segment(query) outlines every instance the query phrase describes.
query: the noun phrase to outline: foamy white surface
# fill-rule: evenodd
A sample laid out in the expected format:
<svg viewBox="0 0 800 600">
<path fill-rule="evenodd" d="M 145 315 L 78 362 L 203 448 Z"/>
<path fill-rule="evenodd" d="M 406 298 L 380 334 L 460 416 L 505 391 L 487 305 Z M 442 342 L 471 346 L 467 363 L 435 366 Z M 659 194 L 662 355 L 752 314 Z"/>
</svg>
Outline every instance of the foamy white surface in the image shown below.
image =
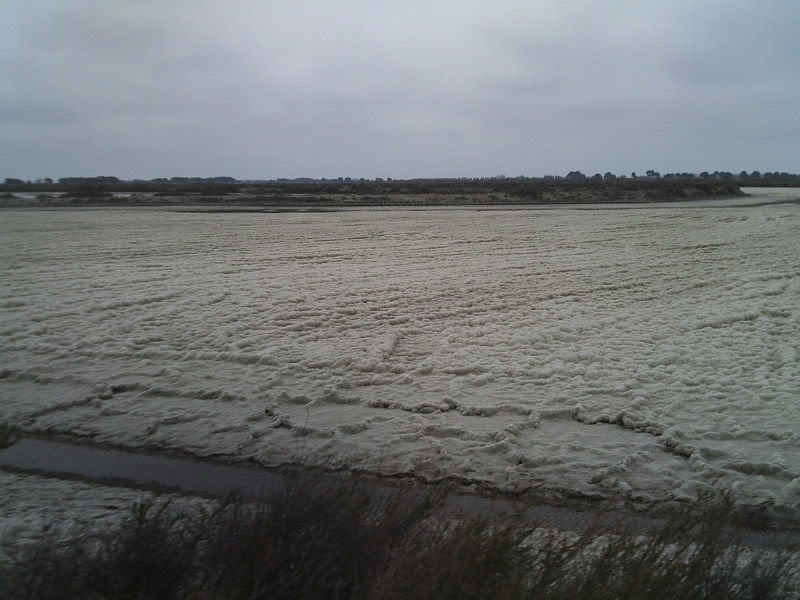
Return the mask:
<svg viewBox="0 0 800 600">
<path fill-rule="evenodd" d="M 539 489 L 586 494 L 622 494 L 635 499 L 694 498 L 710 487 L 728 487 L 742 503 L 769 502 L 791 510 L 800 504 L 800 205 L 743 206 L 736 200 L 627 209 L 482 211 L 460 210 L 258 214 L 203 214 L 154 210 L 2 211 L 0 217 L 3 246 L 0 271 L 0 416 L 33 431 L 69 432 L 129 447 L 174 448 L 200 455 L 251 459 L 270 465 L 300 460 L 385 473 L 486 482 L 504 490 Z M 761 191 L 755 203 L 800 197 L 800 190 Z"/>
<path fill-rule="evenodd" d="M 169 502 L 172 506 L 213 508 L 213 501 L 170 494 L 156 495 L 125 488 L 102 486 L 81 482 L 18 474 L 0 471 L 0 540 L 8 543 L 33 541 L 54 528 L 77 536 L 107 526 L 117 525 L 130 516 L 132 508 L 137 502 L 145 502 L 155 499 L 159 502 Z"/>
</svg>

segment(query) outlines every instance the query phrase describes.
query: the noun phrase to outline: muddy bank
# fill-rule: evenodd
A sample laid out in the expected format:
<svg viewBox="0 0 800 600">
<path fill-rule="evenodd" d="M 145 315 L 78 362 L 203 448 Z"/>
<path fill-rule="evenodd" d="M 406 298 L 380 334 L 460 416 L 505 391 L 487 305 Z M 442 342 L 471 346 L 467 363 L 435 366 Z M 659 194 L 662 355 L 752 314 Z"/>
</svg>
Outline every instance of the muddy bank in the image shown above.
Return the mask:
<svg viewBox="0 0 800 600">
<path fill-rule="evenodd" d="M 386 191 L 354 188 L 347 191 L 300 191 L 254 186 L 227 189 L 223 188 L 199 191 L 168 190 L 119 193 L 90 188 L 51 193 L 17 195 L 9 191 L 0 195 L 0 207 L 61 207 L 80 206 L 103 207 L 126 206 L 188 206 L 201 205 L 217 207 L 242 206 L 269 208 L 288 207 L 325 208 L 471 206 L 530 206 L 542 205 L 640 203 L 734 197 L 746 195 L 737 185 L 731 183 L 691 182 L 669 183 L 652 181 L 628 183 L 624 185 L 602 184 L 530 184 L 498 189 L 461 189 L 457 187 L 434 188 L 429 191 L 394 189 Z"/>
<path fill-rule="evenodd" d="M 290 477 L 299 473 L 297 468 L 283 471 L 205 462 L 188 458 L 131 452 L 70 442 L 30 438 L 23 438 L 11 447 L 0 450 L 0 469 L 14 472 L 85 481 L 101 485 L 210 497 L 222 497 L 234 493 L 246 499 L 255 499 L 284 489 Z M 621 528 L 645 534 L 664 525 L 666 519 L 623 510 L 610 510 L 606 507 L 557 506 L 442 489 L 438 486 L 422 486 L 404 482 L 381 481 L 361 477 L 378 495 L 400 490 L 413 496 L 428 493 L 447 495 L 443 510 L 447 514 L 479 515 L 565 531 L 582 531 L 594 527 L 603 530 L 617 531 Z M 743 527 L 735 531 L 745 545 L 756 548 L 778 548 L 800 543 L 800 531 L 787 529 L 761 531 Z M 316 472 L 318 477 L 353 479 L 353 474 Z"/>
</svg>

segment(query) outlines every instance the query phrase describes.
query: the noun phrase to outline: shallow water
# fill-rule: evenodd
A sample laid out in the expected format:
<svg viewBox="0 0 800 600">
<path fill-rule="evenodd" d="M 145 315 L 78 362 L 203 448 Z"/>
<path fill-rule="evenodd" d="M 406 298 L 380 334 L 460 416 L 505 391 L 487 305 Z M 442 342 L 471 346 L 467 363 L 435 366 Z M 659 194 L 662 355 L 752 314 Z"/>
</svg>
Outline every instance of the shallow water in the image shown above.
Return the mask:
<svg viewBox="0 0 800 600">
<path fill-rule="evenodd" d="M 24 438 L 12 447 L 0 450 L 0 467 L 19 472 L 94 482 L 106 486 L 138 487 L 163 492 L 179 492 L 220 498 L 235 493 L 245 500 L 254 500 L 285 489 L 288 476 L 284 473 L 249 467 L 209 463 L 190 459 L 137 453 L 48 440 Z M 518 526 L 533 526 L 568 531 L 581 531 L 591 528 L 615 531 L 623 530 L 645 534 L 664 525 L 665 520 L 631 512 L 587 507 L 582 509 L 451 492 L 447 495 L 441 515 L 471 515 L 510 521 Z M 743 545 L 755 548 L 780 548 L 800 543 L 798 531 L 760 531 L 742 529 L 737 531 L 737 537 Z M 390 486 L 372 480 L 365 483 L 377 494 L 398 493 L 420 495 L 433 490 L 408 485 Z M 341 475 L 315 473 L 317 479 L 352 479 Z"/>
</svg>

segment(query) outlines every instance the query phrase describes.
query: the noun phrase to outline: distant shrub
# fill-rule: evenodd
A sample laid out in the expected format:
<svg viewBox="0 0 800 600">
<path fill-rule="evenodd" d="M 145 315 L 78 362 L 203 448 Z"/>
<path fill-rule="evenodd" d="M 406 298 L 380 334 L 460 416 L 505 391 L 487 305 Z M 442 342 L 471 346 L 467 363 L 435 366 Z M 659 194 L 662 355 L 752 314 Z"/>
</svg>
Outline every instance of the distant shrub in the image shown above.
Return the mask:
<svg viewBox="0 0 800 600">
<path fill-rule="evenodd" d="M 508 189 L 508 193 L 513 196 L 532 199 L 540 199 L 542 193 L 541 186 L 534 182 L 513 183 Z"/>
<path fill-rule="evenodd" d="M 88 198 L 92 199 L 97 198 L 109 198 L 113 196 L 113 193 L 108 191 L 94 188 L 82 188 L 80 189 L 74 189 L 64 192 L 63 196 L 70 198 Z"/>
<path fill-rule="evenodd" d="M 238 186 L 225 184 L 213 184 L 202 187 L 199 191 L 203 195 L 215 196 L 239 193 L 240 190 Z"/>
</svg>

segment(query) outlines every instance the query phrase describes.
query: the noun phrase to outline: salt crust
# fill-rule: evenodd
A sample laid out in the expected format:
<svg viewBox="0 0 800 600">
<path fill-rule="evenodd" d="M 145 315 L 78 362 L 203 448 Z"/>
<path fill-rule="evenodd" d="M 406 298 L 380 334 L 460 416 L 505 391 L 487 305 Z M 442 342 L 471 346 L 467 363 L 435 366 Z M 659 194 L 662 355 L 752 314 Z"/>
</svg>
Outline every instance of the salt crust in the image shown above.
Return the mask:
<svg viewBox="0 0 800 600">
<path fill-rule="evenodd" d="M 635 500 L 693 499 L 712 488 L 728 488 L 740 502 L 797 510 L 800 500 L 800 205 L 722 206 L 718 202 L 619 210 L 476 211 L 353 211 L 319 214 L 200 214 L 152 210 L 3 211 L 0 226 L 4 247 L 0 263 L 0 416 L 31 431 L 70 433 L 133 448 L 162 448 L 273 465 L 301 461 L 424 478 L 480 482 L 510 492 L 529 488 L 583 494 L 622 495 Z M 798 190 L 758 191 L 762 199 L 799 197 Z"/>
</svg>

